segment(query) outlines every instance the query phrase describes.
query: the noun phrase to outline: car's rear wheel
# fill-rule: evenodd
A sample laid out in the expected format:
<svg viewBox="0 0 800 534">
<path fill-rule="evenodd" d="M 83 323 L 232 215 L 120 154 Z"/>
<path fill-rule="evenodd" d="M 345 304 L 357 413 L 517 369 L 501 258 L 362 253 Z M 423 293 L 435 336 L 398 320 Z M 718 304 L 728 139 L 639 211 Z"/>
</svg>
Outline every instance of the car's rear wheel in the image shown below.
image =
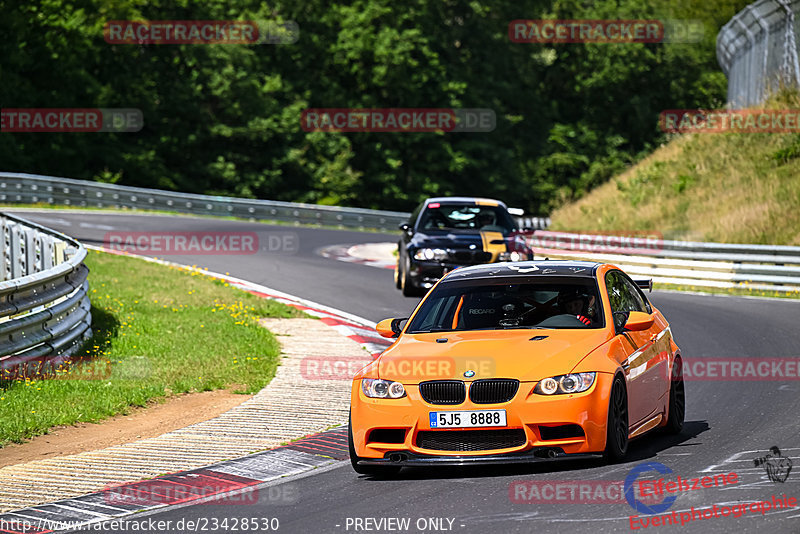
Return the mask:
<svg viewBox="0 0 800 534">
<path fill-rule="evenodd" d="M 607 437 L 605 453 L 605 460 L 611 463 L 622 461 L 626 457 L 629 440 L 628 401 L 624 380 L 618 375 L 614 380 L 611 391 L 608 416 L 607 429 Z"/>
<path fill-rule="evenodd" d="M 667 423 L 664 428 L 667 433 L 674 434 L 680 433 L 683 427 L 685 415 L 685 396 L 684 383 L 682 369 L 682 362 L 680 358 L 676 358 L 673 367 L 670 386 L 669 406 Z"/>
<path fill-rule="evenodd" d="M 348 425 L 348 439 L 349 453 L 351 464 L 355 472 L 359 474 L 369 475 L 379 477 L 387 477 L 395 475 L 400 471 L 401 467 L 397 466 L 368 466 L 358 465 L 358 462 L 361 458 L 356 455 L 352 432 L 352 424 L 351 419 L 349 416 Z"/>
</svg>

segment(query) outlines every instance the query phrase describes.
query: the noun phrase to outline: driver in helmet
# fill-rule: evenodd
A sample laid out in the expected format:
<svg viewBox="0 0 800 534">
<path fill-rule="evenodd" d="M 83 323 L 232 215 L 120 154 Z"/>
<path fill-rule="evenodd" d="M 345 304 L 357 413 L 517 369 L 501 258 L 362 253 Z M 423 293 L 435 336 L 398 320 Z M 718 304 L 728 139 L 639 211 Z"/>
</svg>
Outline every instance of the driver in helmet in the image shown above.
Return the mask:
<svg viewBox="0 0 800 534">
<path fill-rule="evenodd" d="M 477 219 L 477 227 L 482 228 L 487 226 L 491 226 L 495 225 L 495 217 L 493 213 L 489 211 L 483 211 L 478 214 Z"/>
<path fill-rule="evenodd" d="M 559 293 L 557 304 L 562 313 L 574 316 L 580 321 L 588 326 L 592 323 L 594 314 L 595 296 L 590 295 L 583 290 L 577 289 L 568 289 Z"/>
</svg>

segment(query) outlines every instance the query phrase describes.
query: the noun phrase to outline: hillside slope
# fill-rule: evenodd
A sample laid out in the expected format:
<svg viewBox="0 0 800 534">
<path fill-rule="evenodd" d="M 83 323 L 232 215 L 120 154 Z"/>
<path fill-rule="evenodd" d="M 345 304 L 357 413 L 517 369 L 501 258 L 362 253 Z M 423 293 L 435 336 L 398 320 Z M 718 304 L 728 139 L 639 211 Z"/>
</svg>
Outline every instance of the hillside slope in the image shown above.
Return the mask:
<svg viewBox="0 0 800 534">
<path fill-rule="evenodd" d="M 639 163 L 591 192 L 580 200 L 556 210 L 552 215 L 553 230 L 592 231 L 608 230 L 660 232 L 665 238 L 721 242 L 800 245 L 800 134 L 754 133 L 679 134 Z M 764 107 L 779 109 L 800 109 L 800 96 L 794 94 L 776 98 Z"/>
</svg>

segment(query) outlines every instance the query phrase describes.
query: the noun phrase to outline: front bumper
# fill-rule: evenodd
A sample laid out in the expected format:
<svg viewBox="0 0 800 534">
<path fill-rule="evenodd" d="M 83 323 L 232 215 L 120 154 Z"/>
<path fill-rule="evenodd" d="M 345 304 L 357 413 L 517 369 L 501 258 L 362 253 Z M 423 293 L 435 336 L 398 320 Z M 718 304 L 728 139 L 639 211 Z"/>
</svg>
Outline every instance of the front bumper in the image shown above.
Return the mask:
<svg viewBox="0 0 800 534">
<path fill-rule="evenodd" d="M 354 446 L 358 457 L 365 461 L 378 461 L 381 466 L 391 463 L 392 454 L 401 453 L 404 466 L 449 461 L 458 466 L 471 461 L 464 458 L 479 458 L 479 462 L 486 462 L 489 457 L 497 457 L 499 463 L 550 460 L 566 456 L 602 453 L 605 448 L 609 398 L 613 375 L 599 372 L 595 382 L 588 391 L 579 394 L 546 396 L 531 393 L 536 382 L 522 382 L 512 401 L 496 404 L 474 404 L 468 398 L 460 405 L 433 405 L 423 401 L 417 385 L 406 385 L 407 396 L 399 399 L 368 399 L 361 390 L 360 380 L 354 380 L 351 395 L 351 411 Z M 505 448 L 447 450 L 429 449 L 418 446 L 418 434 L 423 431 L 428 439 L 433 432 L 448 432 L 447 439 L 461 439 L 456 433 L 467 429 L 431 429 L 429 412 L 505 409 L 507 423 L 506 427 L 486 427 L 471 430 L 515 430 L 524 432 L 524 437 Z M 549 430 L 575 424 L 583 432 L 581 436 L 557 437 Z M 376 441 L 373 436 L 386 435 L 385 429 L 392 429 L 398 438 L 395 442 Z M 536 454 L 542 451 L 555 450 L 556 455 Z M 516 455 L 522 455 L 518 461 Z"/>
<path fill-rule="evenodd" d="M 411 258 L 410 263 L 409 275 L 416 285 L 427 289 L 431 287 L 448 272 L 460 267 L 507 261 L 496 256 L 492 259 L 478 260 L 474 258 L 470 261 L 440 260 L 419 260 Z M 529 260 L 533 260 L 533 255 L 531 251 L 524 259 Z"/>
<path fill-rule="evenodd" d="M 457 466 L 480 465 L 495 465 L 563 461 L 586 460 L 603 458 L 601 453 L 566 454 L 560 448 L 542 447 L 519 453 L 512 453 L 474 456 L 441 456 L 425 455 L 405 452 L 397 453 L 387 453 L 385 458 L 377 459 L 361 459 L 357 465 L 370 466 L 396 466 L 405 467 L 428 466 Z"/>
<path fill-rule="evenodd" d="M 466 265 L 449 262 L 431 261 L 411 260 L 409 275 L 415 286 L 428 289 L 434 285 L 447 273 L 457 268 Z"/>
</svg>

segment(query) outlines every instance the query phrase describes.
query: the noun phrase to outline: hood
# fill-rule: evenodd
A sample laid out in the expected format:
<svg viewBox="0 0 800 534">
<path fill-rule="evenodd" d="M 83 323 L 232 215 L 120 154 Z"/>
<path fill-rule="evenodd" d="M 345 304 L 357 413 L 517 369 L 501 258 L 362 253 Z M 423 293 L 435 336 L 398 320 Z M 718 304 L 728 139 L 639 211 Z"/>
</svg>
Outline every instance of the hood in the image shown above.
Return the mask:
<svg viewBox="0 0 800 534">
<path fill-rule="evenodd" d="M 461 232 L 455 231 L 417 231 L 411 239 L 411 244 L 416 247 L 445 248 L 468 248 L 472 245 L 476 245 L 477 249 L 482 249 L 483 240 L 479 231 L 465 231 Z"/>
<path fill-rule="evenodd" d="M 382 354 L 377 361 L 379 378 L 414 384 L 422 381 L 451 379 L 468 381 L 486 378 L 514 378 L 524 382 L 538 381 L 545 377 L 568 373 L 590 352 L 614 337 L 605 329 L 581 330 L 540 330 L 475 331 L 403 335 L 401 340 Z M 474 371 L 474 376 L 464 377 L 466 371 Z M 436 342 L 442 338 L 448 338 L 446 343 Z"/>
</svg>

